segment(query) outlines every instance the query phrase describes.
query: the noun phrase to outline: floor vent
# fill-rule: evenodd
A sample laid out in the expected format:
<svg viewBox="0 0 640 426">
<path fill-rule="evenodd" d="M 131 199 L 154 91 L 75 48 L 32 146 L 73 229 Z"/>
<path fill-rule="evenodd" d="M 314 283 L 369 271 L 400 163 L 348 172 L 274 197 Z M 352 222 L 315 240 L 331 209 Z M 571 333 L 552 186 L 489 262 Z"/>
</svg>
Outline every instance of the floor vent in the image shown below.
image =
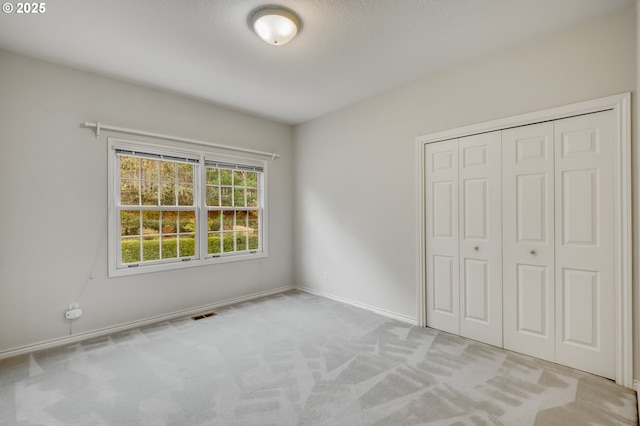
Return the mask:
<svg viewBox="0 0 640 426">
<path fill-rule="evenodd" d="M 206 318 L 213 316 L 217 315 L 216 314 L 215 312 L 209 312 L 207 313 L 206 313 L 198 315 L 191 317 L 194 321 L 200 320 Z"/>
</svg>

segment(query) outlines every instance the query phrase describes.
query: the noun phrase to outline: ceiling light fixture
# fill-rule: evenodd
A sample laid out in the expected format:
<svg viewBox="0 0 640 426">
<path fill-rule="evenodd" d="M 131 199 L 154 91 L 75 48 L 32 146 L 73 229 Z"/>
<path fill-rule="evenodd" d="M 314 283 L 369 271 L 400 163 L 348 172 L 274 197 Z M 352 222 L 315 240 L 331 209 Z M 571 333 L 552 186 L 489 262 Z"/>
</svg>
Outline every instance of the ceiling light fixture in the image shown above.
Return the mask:
<svg viewBox="0 0 640 426">
<path fill-rule="evenodd" d="M 300 28 L 300 20 L 296 14 L 290 10 L 280 6 L 269 5 L 256 8 L 249 14 L 248 21 L 249 25 L 252 29 L 261 39 L 270 44 L 275 45 L 283 45 L 294 39 Z"/>
</svg>

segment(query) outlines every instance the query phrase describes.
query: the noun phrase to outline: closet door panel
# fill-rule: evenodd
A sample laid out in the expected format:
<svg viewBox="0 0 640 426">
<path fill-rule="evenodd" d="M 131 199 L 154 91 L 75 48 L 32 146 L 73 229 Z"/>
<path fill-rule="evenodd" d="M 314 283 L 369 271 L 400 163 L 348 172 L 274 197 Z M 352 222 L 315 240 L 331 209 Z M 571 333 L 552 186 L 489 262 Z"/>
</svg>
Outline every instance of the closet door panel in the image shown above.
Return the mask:
<svg viewBox="0 0 640 426">
<path fill-rule="evenodd" d="M 465 292 L 464 297 L 466 301 L 464 308 L 464 318 L 467 319 L 479 321 L 483 323 L 488 323 L 489 319 L 489 303 L 488 298 L 490 293 L 489 289 L 488 262 L 484 260 L 470 259 L 465 259 L 464 272 L 464 286 Z"/>
<path fill-rule="evenodd" d="M 517 311 L 516 322 L 517 326 L 513 328 L 526 336 L 532 336 L 545 339 L 545 344 L 550 339 L 546 339 L 553 327 L 549 318 L 549 313 L 553 314 L 553 310 L 549 306 L 549 295 L 553 293 L 552 288 L 553 281 L 549 279 L 549 267 L 517 264 L 517 274 L 516 291 L 517 299 L 515 307 Z"/>
<path fill-rule="evenodd" d="M 501 232 L 501 132 L 493 132 L 459 139 L 459 186 L 460 268 L 460 335 L 497 346 L 502 346 L 502 265 Z"/>
<path fill-rule="evenodd" d="M 614 228 L 614 194 L 615 188 L 613 164 L 614 141 L 613 124 L 614 117 L 610 111 L 555 121 L 555 143 L 556 179 L 555 183 L 556 253 L 556 362 L 609 378 L 615 378 L 614 264 L 615 260 Z"/>
<path fill-rule="evenodd" d="M 427 307 L 427 326 L 450 332 L 459 335 L 459 282 L 458 227 L 458 141 L 454 140 L 426 145 L 425 154 L 426 173 L 425 177 L 426 199 L 426 221 L 427 243 L 426 251 Z"/>
<path fill-rule="evenodd" d="M 503 252 L 504 344 L 505 348 L 551 361 L 555 359 L 554 224 L 554 156 L 553 123 L 542 123 L 503 131 L 502 140 L 503 167 L 502 174 L 503 196 Z"/>
</svg>

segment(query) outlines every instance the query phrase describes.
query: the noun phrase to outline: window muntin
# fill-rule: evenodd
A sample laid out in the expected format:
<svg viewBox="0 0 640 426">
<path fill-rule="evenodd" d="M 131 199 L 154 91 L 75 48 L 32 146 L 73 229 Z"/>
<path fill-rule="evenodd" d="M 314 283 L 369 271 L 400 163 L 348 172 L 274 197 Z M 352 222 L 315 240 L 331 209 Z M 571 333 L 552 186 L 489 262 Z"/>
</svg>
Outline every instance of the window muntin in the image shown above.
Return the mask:
<svg viewBox="0 0 640 426">
<path fill-rule="evenodd" d="M 109 276 L 119 276 L 255 258 L 267 256 L 265 240 L 266 204 L 264 184 L 266 161 L 254 159 L 226 156 L 191 150 L 174 150 L 160 145 L 109 138 L 110 156 L 109 235 Z"/>
</svg>

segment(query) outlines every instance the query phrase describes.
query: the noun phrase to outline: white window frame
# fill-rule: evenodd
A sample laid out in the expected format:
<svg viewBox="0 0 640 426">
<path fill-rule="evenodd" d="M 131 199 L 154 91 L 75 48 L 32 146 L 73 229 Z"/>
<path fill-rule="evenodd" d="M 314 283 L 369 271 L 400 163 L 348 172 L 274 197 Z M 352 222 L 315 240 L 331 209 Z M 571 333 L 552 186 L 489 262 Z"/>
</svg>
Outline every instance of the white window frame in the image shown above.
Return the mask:
<svg viewBox="0 0 640 426">
<path fill-rule="evenodd" d="M 268 256 L 268 239 L 267 235 L 268 213 L 267 202 L 268 162 L 261 159 L 225 155 L 214 151 L 179 148 L 160 144 L 116 138 L 108 138 L 108 254 L 109 278 L 164 271 L 263 258 Z M 194 158 L 198 159 L 194 181 L 194 195 L 196 222 L 196 256 L 166 260 L 142 262 L 135 265 L 130 264 L 120 265 L 121 245 L 119 185 L 120 173 L 116 156 L 117 150 L 122 150 L 174 157 Z M 206 205 L 206 162 L 219 162 L 263 169 L 258 183 L 259 217 L 259 249 L 237 253 L 208 254 L 208 209 Z"/>
</svg>

